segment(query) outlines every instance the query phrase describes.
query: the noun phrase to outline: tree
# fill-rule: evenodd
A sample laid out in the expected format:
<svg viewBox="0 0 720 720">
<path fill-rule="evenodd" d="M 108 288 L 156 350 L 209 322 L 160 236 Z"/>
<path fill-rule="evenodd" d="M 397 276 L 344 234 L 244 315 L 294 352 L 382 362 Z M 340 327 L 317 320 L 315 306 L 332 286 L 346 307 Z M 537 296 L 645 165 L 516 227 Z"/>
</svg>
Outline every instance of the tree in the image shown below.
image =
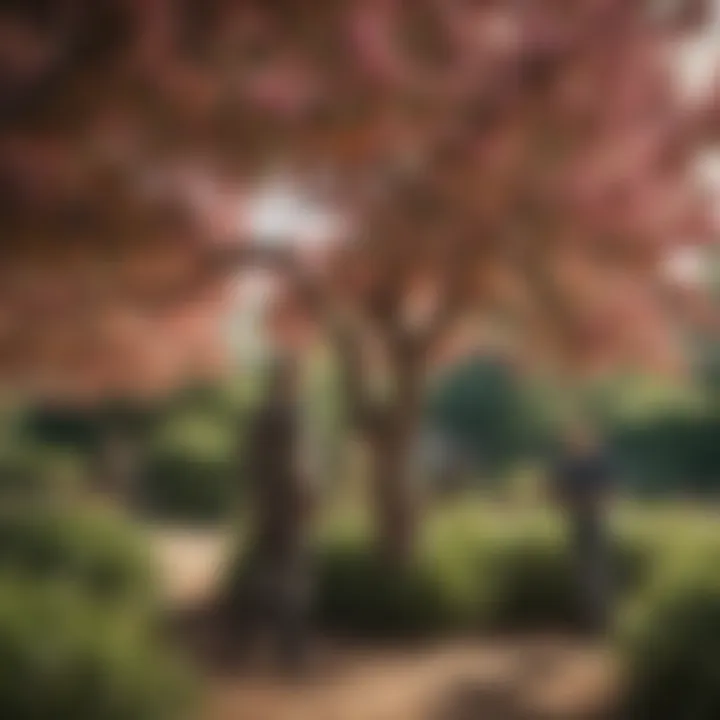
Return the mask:
<svg viewBox="0 0 720 720">
<path fill-rule="evenodd" d="M 684 100 L 667 55 L 690 16 L 653 18 L 650 4 L 611 2 L 554 2 L 515 4 L 358 2 L 339 20 L 326 5 L 307 14 L 297 2 L 256 9 L 255 21 L 266 30 L 263 70 L 290 104 L 262 109 L 291 132 L 285 135 L 307 186 L 318 173 L 331 184 L 335 202 L 345 209 L 352 222 L 352 238 L 329 254 L 325 278 L 301 278 L 336 337 L 357 419 L 375 452 L 374 480 L 385 547 L 398 557 L 408 552 L 414 522 L 406 458 L 418 419 L 423 382 L 429 364 L 454 337 L 460 321 L 479 310 L 486 325 L 510 335 L 524 357 L 537 363 L 544 357 L 576 367 L 649 360 L 667 368 L 677 364 L 672 336 L 674 313 L 663 266 L 678 246 L 713 237 L 702 190 L 692 175 L 707 115 Z M 371 393 L 371 373 L 383 373 L 391 390 L 378 399 Z M 298 73 L 313 81 L 305 97 L 289 92 Z"/>
<path fill-rule="evenodd" d="M 502 358 L 469 358 L 469 360 L 451 368 L 434 389 L 429 406 L 430 421 L 455 443 L 471 461 L 475 470 L 486 473 L 485 480 L 491 480 L 539 449 L 539 420 L 531 415 L 538 410 L 531 406 L 529 389 L 513 370 L 512 365 Z"/>
<path fill-rule="evenodd" d="M 42 3 L 21 3 L 3 24 L 10 70 L 2 76 L 4 121 L 0 171 L 19 189 L 4 199 L 3 211 L 11 211 L 2 267 L 19 288 L 5 300 L 7 368 L 27 368 L 26 358 L 45 357 L 45 365 L 67 377 L 93 345 L 112 360 L 155 349 L 158 330 L 169 327 L 173 359 L 197 348 L 197 336 L 166 321 L 179 306 L 222 288 L 227 269 L 257 257 L 252 248 L 217 242 L 244 198 L 276 168 L 305 193 L 313 193 L 346 218 L 346 235 L 312 264 L 297 259 L 305 251 L 261 253 L 288 279 L 288 297 L 312 311 L 333 339 L 342 362 L 353 417 L 374 451 L 374 486 L 384 547 L 397 559 L 408 554 L 415 520 L 406 457 L 417 425 L 426 370 L 455 340 L 460 322 L 476 318 L 511 337 L 524 356 L 592 367 L 618 359 L 672 361 L 664 262 L 679 244 L 708 239 L 711 225 L 703 190 L 694 179 L 693 162 L 716 118 L 702 98 L 686 99 L 672 73 L 672 52 L 681 35 L 702 24 L 705 3 L 604 0 L 469 3 L 464 0 L 255 0 L 202 2 L 66 0 L 49 23 Z M 67 298 L 60 325 L 45 317 L 28 324 L 28 284 L 17 282 L 25 265 L 69 287 L 71 260 L 92 267 L 72 289 L 93 288 L 84 298 Z M 73 313 L 90 309 L 114 342 L 99 343 Z M 45 348 L 56 333 L 79 351 L 63 366 L 62 353 Z M 117 343 L 128 317 L 141 326 L 130 342 Z M 52 281 L 41 279 L 42 297 L 57 311 Z M 383 393 L 373 393 L 372 380 L 387 379 Z M 145 356 L 123 367 L 146 368 Z M 109 326 L 103 312 L 121 315 Z"/>
<path fill-rule="evenodd" d="M 0 370 L 7 381 L 43 396 L 67 396 L 74 400 L 154 392 L 174 384 L 180 376 L 205 372 L 219 363 L 215 315 L 223 293 L 215 270 L 207 224 L 199 222 L 198 208 L 204 196 L 179 164 L 150 151 L 146 141 L 160 127 L 141 115 L 150 104 L 151 88 L 142 84 L 139 56 L 145 24 L 134 22 L 132 2 L 68 2 L 5 2 L 0 12 L 3 63 L 0 75 L 0 211 L 3 217 L 0 269 Z"/>
</svg>

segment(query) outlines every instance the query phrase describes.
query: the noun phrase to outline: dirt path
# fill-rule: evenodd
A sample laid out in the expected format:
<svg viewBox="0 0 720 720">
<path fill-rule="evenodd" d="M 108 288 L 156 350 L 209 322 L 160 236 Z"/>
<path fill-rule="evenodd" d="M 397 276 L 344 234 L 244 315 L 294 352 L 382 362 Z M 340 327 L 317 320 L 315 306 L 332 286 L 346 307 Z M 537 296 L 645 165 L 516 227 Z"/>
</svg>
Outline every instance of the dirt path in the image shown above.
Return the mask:
<svg viewBox="0 0 720 720">
<path fill-rule="evenodd" d="M 161 582 L 169 603 L 175 607 L 187 607 L 199 604 L 211 595 L 216 586 L 231 549 L 232 533 L 220 530 L 202 530 L 170 528 L 152 528 L 147 531 L 151 549 L 161 574 Z"/>
<path fill-rule="evenodd" d="M 320 651 L 316 671 L 302 683 L 291 684 L 260 675 L 222 675 L 209 670 L 207 706 L 201 720 L 607 720 L 613 716 L 607 700 L 613 697 L 613 665 L 604 650 L 585 646 L 555 637 L 546 639 L 489 641 L 454 643 L 407 650 L 344 648 Z M 175 606 L 191 606 L 211 595 L 228 548 L 227 533 L 156 530 L 151 532 L 151 545 L 158 560 L 169 600 Z"/>
<path fill-rule="evenodd" d="M 327 664 L 313 679 L 294 685 L 259 676 L 255 677 L 216 679 L 212 682 L 211 700 L 203 720 L 606 720 L 613 716 L 607 700 L 612 696 L 612 669 L 608 659 L 601 651 L 570 645 L 556 639 L 464 645 L 454 644 L 414 651 L 343 651 L 326 657 Z"/>
</svg>

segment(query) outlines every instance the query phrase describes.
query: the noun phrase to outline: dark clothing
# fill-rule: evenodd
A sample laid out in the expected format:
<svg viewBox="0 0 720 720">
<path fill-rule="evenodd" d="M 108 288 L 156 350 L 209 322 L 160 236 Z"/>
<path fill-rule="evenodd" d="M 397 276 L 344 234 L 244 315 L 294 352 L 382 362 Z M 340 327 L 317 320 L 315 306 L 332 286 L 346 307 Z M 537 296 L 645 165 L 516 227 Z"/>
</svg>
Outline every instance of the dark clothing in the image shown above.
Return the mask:
<svg viewBox="0 0 720 720">
<path fill-rule="evenodd" d="M 555 473 L 556 496 L 566 508 L 586 512 L 603 504 L 613 489 L 614 471 L 609 457 L 600 451 L 581 455 L 568 455 L 561 459 Z"/>
<path fill-rule="evenodd" d="M 596 631 L 604 630 L 607 625 L 611 602 L 613 585 L 608 532 L 603 514 L 599 512 L 592 513 L 574 513 L 571 517 L 571 533 L 572 555 L 581 623 L 586 629 Z"/>
<path fill-rule="evenodd" d="M 248 456 L 248 470 L 251 493 L 251 506 L 254 513 L 237 613 L 244 635 L 267 629 L 273 636 L 282 663 L 295 665 L 300 661 L 305 646 L 310 606 L 310 571 L 306 540 L 306 528 L 309 499 L 297 452 L 299 430 L 294 406 L 290 403 L 275 402 L 264 407 L 255 419 L 249 439 Z"/>
<path fill-rule="evenodd" d="M 606 525 L 606 501 L 611 493 L 614 478 L 612 464 L 607 456 L 600 452 L 586 454 L 568 455 L 559 464 L 555 474 L 555 493 L 567 514 L 572 547 L 579 604 L 583 622 L 590 629 L 602 631 L 606 626 L 611 603 L 612 584 L 609 541 Z"/>
<path fill-rule="evenodd" d="M 251 506 L 256 514 L 254 541 L 271 554 L 282 554 L 301 540 L 308 499 L 304 481 L 297 461 L 298 429 L 294 408 L 290 405 L 273 404 L 262 409 L 254 423 L 249 440 L 249 478 L 251 485 Z"/>
<path fill-rule="evenodd" d="M 260 546 L 253 546 L 247 559 L 242 584 L 242 592 L 235 612 L 241 643 L 247 643 L 255 636 L 268 633 L 272 639 L 277 658 L 285 668 L 294 669 L 302 664 L 309 634 L 311 602 L 311 577 L 308 554 L 301 548 L 286 557 L 267 555 Z"/>
</svg>

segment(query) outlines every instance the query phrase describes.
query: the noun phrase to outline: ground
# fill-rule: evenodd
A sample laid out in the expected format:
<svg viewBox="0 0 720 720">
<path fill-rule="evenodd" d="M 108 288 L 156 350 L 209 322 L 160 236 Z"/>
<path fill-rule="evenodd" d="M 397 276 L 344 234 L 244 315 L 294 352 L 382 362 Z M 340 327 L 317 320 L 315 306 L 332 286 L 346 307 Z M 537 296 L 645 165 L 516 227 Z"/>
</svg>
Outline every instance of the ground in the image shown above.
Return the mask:
<svg viewBox="0 0 720 720">
<path fill-rule="evenodd" d="M 458 643 L 407 650 L 351 649 L 329 652 L 322 667 L 313 679 L 294 684 L 263 676 L 215 678 L 212 683 L 211 700 L 204 719 L 209 720 L 599 720 L 613 716 L 607 700 L 610 696 L 611 667 L 603 651 L 567 643 L 557 638 L 496 642 Z"/>
<path fill-rule="evenodd" d="M 606 720 L 612 717 L 613 664 L 604 648 L 557 637 L 447 642 L 441 645 L 406 648 L 361 648 L 324 642 L 316 648 L 314 667 L 302 682 L 282 680 L 257 670 L 251 672 L 208 670 L 208 697 L 202 720 Z M 168 595 L 174 607 L 191 607 L 210 596 L 227 546 L 225 536 L 218 533 L 154 530 L 152 545 L 159 559 Z"/>
</svg>

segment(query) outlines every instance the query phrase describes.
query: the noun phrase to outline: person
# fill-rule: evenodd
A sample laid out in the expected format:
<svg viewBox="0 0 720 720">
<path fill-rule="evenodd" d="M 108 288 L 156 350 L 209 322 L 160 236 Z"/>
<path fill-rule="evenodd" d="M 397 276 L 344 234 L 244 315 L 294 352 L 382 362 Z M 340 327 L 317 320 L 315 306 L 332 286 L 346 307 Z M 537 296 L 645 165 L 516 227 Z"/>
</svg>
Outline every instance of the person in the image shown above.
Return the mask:
<svg viewBox="0 0 720 720">
<path fill-rule="evenodd" d="M 295 672 L 303 667 L 306 653 L 309 620 L 311 583 L 307 543 L 307 527 L 311 505 L 309 485 L 299 458 L 300 431 L 298 417 L 298 368 L 293 358 L 285 357 L 276 360 L 271 367 L 266 399 L 253 421 L 247 446 L 250 493 L 249 501 L 253 514 L 249 544 L 235 608 L 236 620 L 239 624 L 240 643 L 247 647 L 255 634 L 264 630 L 270 632 L 280 661 L 284 668 Z"/>
<path fill-rule="evenodd" d="M 594 632 L 602 631 L 607 627 L 611 606 L 611 575 L 609 537 L 607 526 L 608 505 L 614 479 L 614 471 L 609 456 L 596 435 L 588 425 L 578 423 L 569 428 L 564 439 L 564 447 L 554 474 L 555 494 L 569 522 L 582 620 L 587 629 Z"/>
</svg>

